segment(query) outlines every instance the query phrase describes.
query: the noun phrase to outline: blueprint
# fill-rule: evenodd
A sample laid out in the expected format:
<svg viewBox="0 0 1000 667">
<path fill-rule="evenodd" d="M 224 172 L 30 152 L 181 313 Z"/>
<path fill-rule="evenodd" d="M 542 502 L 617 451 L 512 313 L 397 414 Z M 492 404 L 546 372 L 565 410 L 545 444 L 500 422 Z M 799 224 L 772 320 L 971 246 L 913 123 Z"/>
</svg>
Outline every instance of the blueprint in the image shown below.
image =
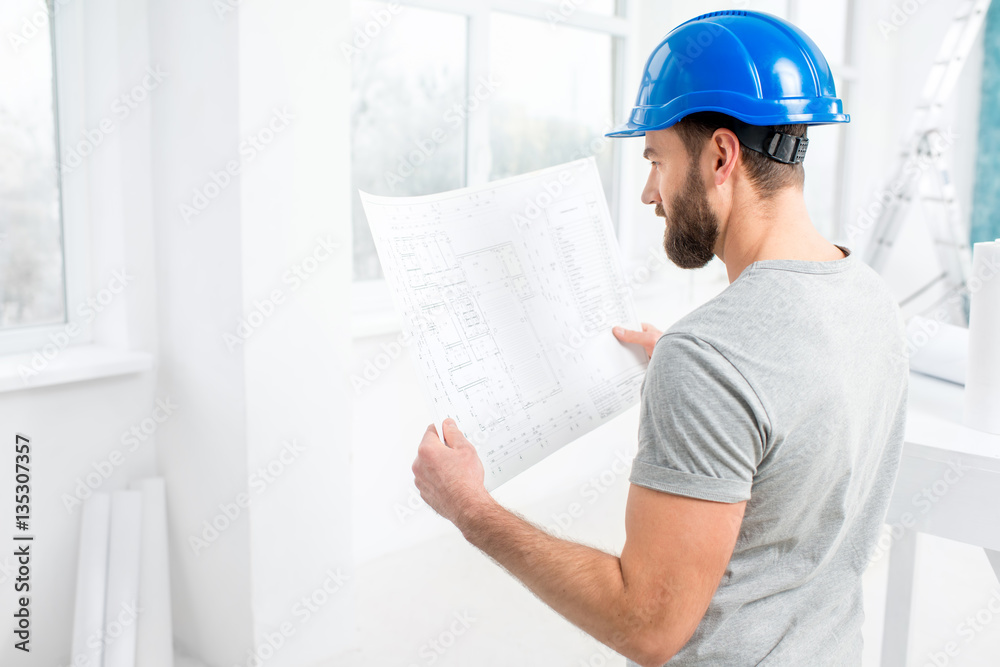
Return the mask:
<svg viewBox="0 0 1000 667">
<path fill-rule="evenodd" d="M 595 162 L 592 157 L 482 186 L 427 196 L 392 198 L 360 193 L 386 279 L 403 324 L 403 336 L 410 349 L 436 422 L 451 416 L 477 449 L 486 471 L 486 487 L 491 490 L 637 403 L 647 361 L 640 347 L 620 344 L 611 333 L 612 326 L 639 327 Z"/>
</svg>

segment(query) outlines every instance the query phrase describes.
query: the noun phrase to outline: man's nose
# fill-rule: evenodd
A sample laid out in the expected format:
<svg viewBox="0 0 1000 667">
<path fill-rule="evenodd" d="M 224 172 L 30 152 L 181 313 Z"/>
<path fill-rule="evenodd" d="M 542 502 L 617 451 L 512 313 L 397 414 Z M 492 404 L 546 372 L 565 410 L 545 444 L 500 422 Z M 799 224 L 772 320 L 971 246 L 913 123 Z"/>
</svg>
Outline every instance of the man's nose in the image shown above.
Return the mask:
<svg viewBox="0 0 1000 667">
<path fill-rule="evenodd" d="M 656 181 L 651 174 L 641 194 L 641 199 L 642 203 L 649 205 L 662 203 L 659 193 Z"/>
</svg>

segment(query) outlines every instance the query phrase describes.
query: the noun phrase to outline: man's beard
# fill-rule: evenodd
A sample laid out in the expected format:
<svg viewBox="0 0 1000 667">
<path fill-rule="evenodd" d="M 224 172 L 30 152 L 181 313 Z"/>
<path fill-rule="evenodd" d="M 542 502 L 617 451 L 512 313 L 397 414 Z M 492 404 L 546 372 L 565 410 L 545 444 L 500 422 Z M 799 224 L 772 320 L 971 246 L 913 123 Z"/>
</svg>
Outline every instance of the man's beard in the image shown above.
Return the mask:
<svg viewBox="0 0 1000 667">
<path fill-rule="evenodd" d="M 664 235 L 664 248 L 668 257 L 674 264 L 683 269 L 696 269 L 705 266 L 714 256 L 714 249 L 719 233 L 719 219 L 710 208 L 705 187 L 700 178 L 696 167 L 692 165 L 683 189 L 671 201 L 669 219 L 661 203 L 657 203 L 655 210 L 657 215 L 668 219 Z"/>
</svg>

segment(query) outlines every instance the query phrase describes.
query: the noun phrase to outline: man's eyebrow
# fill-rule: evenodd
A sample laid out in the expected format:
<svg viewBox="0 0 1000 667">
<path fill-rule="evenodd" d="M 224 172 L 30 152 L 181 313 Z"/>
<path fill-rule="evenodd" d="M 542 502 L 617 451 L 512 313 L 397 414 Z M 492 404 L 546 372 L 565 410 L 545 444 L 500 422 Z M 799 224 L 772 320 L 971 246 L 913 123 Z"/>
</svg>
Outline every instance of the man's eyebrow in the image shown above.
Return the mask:
<svg viewBox="0 0 1000 667">
<path fill-rule="evenodd" d="M 651 147 L 645 147 L 643 154 L 643 159 L 649 160 L 652 156 L 653 157 L 657 156 L 655 150 Z"/>
</svg>

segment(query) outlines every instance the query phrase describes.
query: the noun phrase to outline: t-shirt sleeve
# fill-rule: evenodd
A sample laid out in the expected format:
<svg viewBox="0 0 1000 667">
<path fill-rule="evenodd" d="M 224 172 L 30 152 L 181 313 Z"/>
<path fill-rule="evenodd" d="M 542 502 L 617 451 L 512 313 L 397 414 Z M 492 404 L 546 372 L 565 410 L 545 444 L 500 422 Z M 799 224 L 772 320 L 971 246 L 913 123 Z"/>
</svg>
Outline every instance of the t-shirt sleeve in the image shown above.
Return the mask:
<svg viewBox="0 0 1000 667">
<path fill-rule="evenodd" d="M 664 492 L 712 501 L 732 503 L 749 499 L 754 474 L 763 457 L 769 427 L 766 413 L 756 393 L 740 372 L 710 344 L 690 334 L 667 333 L 657 343 L 649 363 L 641 392 L 639 446 L 629 479 L 632 483 Z"/>
</svg>

